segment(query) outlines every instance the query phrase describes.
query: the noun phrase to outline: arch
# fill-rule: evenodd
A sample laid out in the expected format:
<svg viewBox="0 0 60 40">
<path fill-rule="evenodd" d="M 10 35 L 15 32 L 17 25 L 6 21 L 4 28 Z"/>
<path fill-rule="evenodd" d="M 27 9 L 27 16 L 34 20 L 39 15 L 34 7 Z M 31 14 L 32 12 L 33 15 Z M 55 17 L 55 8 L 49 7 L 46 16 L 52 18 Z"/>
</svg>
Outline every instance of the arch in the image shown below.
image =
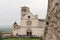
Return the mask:
<svg viewBox="0 0 60 40">
<path fill-rule="evenodd" d="M 32 29 L 31 28 L 27 28 L 26 34 L 28 35 L 26 36 L 32 36 Z"/>
</svg>

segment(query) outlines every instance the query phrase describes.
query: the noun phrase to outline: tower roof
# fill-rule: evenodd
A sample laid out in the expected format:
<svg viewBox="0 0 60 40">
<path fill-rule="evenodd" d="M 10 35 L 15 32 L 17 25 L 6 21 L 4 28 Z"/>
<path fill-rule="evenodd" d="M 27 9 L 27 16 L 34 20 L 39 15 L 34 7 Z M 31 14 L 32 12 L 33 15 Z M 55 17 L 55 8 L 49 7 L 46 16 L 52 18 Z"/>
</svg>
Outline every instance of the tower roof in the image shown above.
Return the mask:
<svg viewBox="0 0 60 40">
<path fill-rule="evenodd" d="M 25 6 L 22 6 L 21 8 L 21 12 L 30 12 L 29 7 Z"/>
<path fill-rule="evenodd" d="M 29 10 L 29 7 L 25 6 L 21 7 L 22 8 L 28 8 Z"/>
<path fill-rule="evenodd" d="M 16 24 L 18 23 L 14 22 L 15 25 L 18 25 Z"/>
</svg>

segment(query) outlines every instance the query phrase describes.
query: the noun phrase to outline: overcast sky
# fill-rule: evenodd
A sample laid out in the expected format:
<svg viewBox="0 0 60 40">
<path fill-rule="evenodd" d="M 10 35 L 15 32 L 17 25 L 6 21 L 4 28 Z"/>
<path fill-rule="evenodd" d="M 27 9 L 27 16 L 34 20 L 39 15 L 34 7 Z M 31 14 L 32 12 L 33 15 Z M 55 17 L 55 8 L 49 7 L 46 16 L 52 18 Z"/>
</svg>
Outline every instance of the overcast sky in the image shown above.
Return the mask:
<svg viewBox="0 0 60 40">
<path fill-rule="evenodd" d="M 20 10 L 21 12 L 20 7 L 25 6 L 29 7 L 31 12 L 33 13 L 33 15 L 37 14 L 40 19 L 45 19 L 46 18 L 47 10 L 48 0 L 0 0 L 0 25 L 11 25 L 16 21 L 19 25 L 20 23 L 20 17 L 21 15 Z"/>
</svg>

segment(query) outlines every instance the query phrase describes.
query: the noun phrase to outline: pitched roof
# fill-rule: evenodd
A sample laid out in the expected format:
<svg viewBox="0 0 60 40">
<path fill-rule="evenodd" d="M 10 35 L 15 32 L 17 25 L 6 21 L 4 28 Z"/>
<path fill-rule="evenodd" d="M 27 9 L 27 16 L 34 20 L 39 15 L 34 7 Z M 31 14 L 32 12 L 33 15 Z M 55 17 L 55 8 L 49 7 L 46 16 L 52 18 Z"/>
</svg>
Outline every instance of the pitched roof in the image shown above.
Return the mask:
<svg viewBox="0 0 60 40">
<path fill-rule="evenodd" d="M 28 15 L 32 15 L 34 19 L 38 19 L 30 12 L 26 14 L 22 19 L 23 19 Z"/>
</svg>

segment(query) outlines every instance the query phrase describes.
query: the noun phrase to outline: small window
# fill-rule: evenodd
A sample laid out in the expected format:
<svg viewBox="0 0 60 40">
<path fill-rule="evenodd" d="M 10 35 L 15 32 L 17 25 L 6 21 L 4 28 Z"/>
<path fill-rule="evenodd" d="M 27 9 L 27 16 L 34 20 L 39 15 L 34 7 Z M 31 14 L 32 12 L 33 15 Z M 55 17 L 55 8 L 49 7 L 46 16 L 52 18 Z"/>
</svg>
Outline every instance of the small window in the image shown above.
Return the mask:
<svg viewBox="0 0 60 40">
<path fill-rule="evenodd" d="M 30 18 L 30 16 L 27 17 Z"/>
</svg>

